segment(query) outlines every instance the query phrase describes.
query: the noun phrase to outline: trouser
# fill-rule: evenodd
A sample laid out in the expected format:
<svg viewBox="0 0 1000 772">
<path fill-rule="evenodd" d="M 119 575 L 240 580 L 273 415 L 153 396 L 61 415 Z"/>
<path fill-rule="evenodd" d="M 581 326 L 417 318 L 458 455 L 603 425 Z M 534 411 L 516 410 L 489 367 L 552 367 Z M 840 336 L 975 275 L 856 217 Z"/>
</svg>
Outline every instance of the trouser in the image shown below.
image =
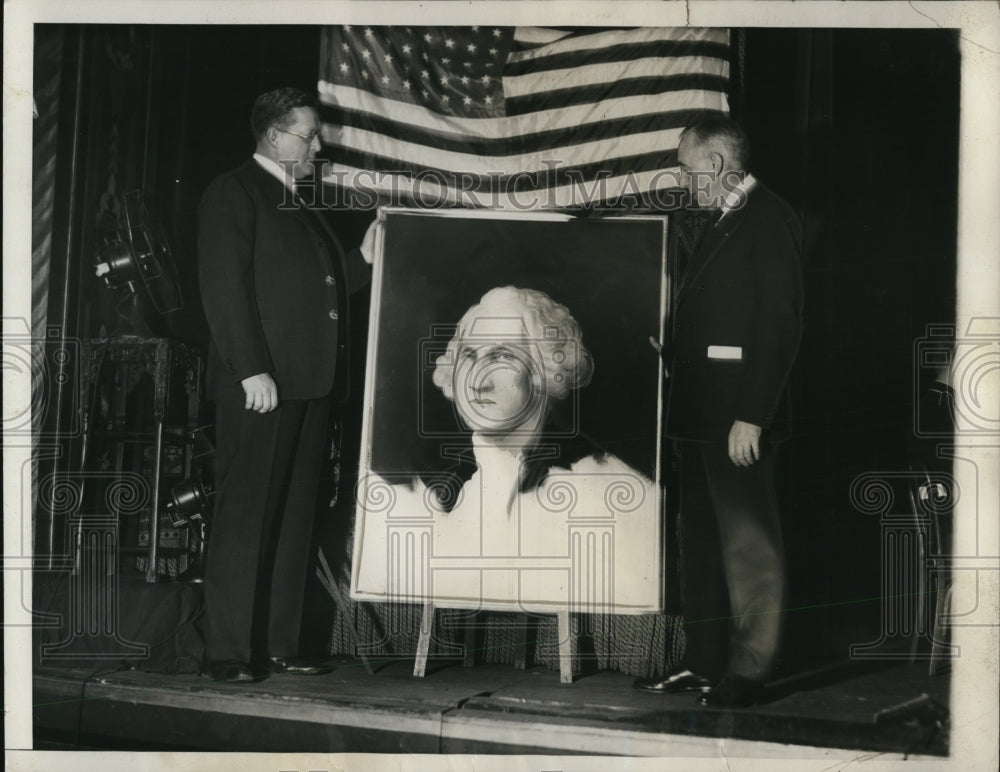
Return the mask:
<svg viewBox="0 0 1000 772">
<path fill-rule="evenodd" d="M 785 588 L 785 580 L 780 520 L 774 485 L 774 466 L 778 448 L 762 443 L 760 459 L 750 468 L 733 465 L 724 443 L 680 442 L 680 502 L 682 530 L 683 589 L 682 598 L 687 643 L 683 666 L 712 679 L 726 672 L 762 681 L 772 670 L 779 643 Z"/>
<path fill-rule="evenodd" d="M 242 387 L 218 396 L 216 408 L 216 493 L 209 535 L 205 580 L 205 616 L 206 658 L 212 660 L 234 659 L 249 662 L 256 638 L 266 636 L 267 655 L 275 657 L 294 657 L 297 653 L 311 538 L 329 411 L 329 400 L 283 400 L 275 410 L 264 414 L 245 409 Z"/>
</svg>

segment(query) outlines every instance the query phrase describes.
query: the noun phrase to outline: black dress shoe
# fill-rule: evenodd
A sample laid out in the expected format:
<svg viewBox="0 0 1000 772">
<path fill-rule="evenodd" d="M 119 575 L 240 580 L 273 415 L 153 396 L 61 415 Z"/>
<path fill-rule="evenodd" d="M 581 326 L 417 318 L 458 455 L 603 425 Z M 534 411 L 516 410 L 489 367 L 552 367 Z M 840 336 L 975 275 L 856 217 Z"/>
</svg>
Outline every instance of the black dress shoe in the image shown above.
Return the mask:
<svg viewBox="0 0 1000 772">
<path fill-rule="evenodd" d="M 251 682 L 255 680 L 249 664 L 238 660 L 207 660 L 205 668 L 206 674 L 215 681 L 222 682 Z"/>
<path fill-rule="evenodd" d="M 277 674 L 279 673 L 303 675 L 313 675 L 330 672 L 335 668 L 332 666 L 323 666 L 297 658 L 274 657 L 270 657 L 268 661 L 268 666 L 269 672 Z"/>
<path fill-rule="evenodd" d="M 633 683 L 634 688 L 655 693 L 668 694 L 690 691 L 704 691 L 710 688 L 711 684 L 710 680 L 685 669 L 674 672 L 662 679 L 636 679 Z"/>
<path fill-rule="evenodd" d="M 699 696 L 698 701 L 704 706 L 728 709 L 742 708 L 751 706 L 760 701 L 763 695 L 764 688 L 761 682 L 731 674 L 724 677 L 716 686 Z"/>
</svg>

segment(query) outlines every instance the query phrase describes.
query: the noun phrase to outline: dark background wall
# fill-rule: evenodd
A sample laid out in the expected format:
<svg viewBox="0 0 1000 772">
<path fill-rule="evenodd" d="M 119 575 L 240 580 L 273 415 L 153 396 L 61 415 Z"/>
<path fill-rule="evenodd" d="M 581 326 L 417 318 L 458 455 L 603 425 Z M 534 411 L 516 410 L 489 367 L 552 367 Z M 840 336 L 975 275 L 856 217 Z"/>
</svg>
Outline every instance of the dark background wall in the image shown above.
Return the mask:
<svg viewBox="0 0 1000 772">
<path fill-rule="evenodd" d="M 751 137 L 753 171 L 800 210 L 808 234 L 804 268 L 807 294 L 805 338 L 793 382 L 797 424 L 780 469 L 791 592 L 785 667 L 791 669 L 846 657 L 848 645 L 875 639 L 880 628 L 881 534 L 878 518 L 858 512 L 849 499 L 850 482 L 864 472 L 905 469 L 914 391 L 913 349 L 929 323 L 951 322 L 954 313 L 959 65 L 956 33 L 945 30 L 830 30 L 754 29 L 738 31 L 734 48 L 732 109 Z M 187 305 L 167 320 L 163 333 L 200 346 L 208 340 L 195 281 L 196 204 L 207 182 L 253 152 L 247 114 L 255 94 L 286 83 L 313 90 L 319 73 L 319 27 L 102 26 L 38 28 L 39 40 L 61 34 L 63 41 L 49 317 L 71 335 L 94 336 L 115 316 L 107 293 L 93 277 L 94 247 L 101 228 L 116 217 L 113 194 L 141 186 L 150 192 L 170 235 Z M 358 243 L 372 213 L 334 213 L 345 244 Z"/>
<path fill-rule="evenodd" d="M 914 347 L 930 323 L 949 323 L 954 319 L 959 95 L 959 55 L 956 35 L 947 31 L 899 30 L 759 30 L 747 30 L 743 87 L 732 108 L 750 134 L 752 166 L 761 178 L 795 204 L 803 216 L 807 239 L 804 269 L 806 304 L 804 338 L 793 383 L 797 430 L 783 457 L 784 521 L 791 586 L 790 612 L 788 658 L 805 660 L 818 651 L 830 658 L 846 655 L 849 644 L 875 640 L 881 627 L 882 529 L 878 516 L 859 512 L 850 501 L 851 482 L 862 473 L 906 470 L 913 431 L 913 396 L 928 385 L 929 373 L 920 372 L 915 383 Z"/>
</svg>

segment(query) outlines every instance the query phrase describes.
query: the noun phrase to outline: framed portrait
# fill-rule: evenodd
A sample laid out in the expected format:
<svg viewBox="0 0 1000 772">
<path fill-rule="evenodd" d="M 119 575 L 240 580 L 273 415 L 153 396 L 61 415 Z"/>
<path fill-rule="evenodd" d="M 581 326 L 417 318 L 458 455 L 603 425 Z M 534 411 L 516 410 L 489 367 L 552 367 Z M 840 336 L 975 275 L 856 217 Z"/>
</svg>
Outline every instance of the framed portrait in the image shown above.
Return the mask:
<svg viewBox="0 0 1000 772">
<path fill-rule="evenodd" d="M 668 304 L 667 217 L 574 218 L 552 213 L 511 213 L 383 209 L 383 230 L 374 276 L 351 591 L 360 600 L 431 603 L 443 607 L 538 612 L 648 613 L 663 609 L 662 508 L 660 421 L 664 393 L 658 342 L 663 339 Z"/>
</svg>

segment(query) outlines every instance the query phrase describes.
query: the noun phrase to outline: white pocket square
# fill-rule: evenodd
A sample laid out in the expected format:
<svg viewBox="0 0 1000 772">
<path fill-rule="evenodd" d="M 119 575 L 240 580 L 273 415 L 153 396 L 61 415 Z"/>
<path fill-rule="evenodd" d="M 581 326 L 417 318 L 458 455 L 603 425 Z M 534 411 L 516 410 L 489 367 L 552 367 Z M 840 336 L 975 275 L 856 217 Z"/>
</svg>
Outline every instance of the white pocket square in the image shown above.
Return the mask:
<svg viewBox="0 0 1000 772">
<path fill-rule="evenodd" d="M 742 347 L 736 346 L 710 345 L 707 349 L 707 356 L 709 359 L 730 360 L 741 360 L 743 356 Z"/>
</svg>

